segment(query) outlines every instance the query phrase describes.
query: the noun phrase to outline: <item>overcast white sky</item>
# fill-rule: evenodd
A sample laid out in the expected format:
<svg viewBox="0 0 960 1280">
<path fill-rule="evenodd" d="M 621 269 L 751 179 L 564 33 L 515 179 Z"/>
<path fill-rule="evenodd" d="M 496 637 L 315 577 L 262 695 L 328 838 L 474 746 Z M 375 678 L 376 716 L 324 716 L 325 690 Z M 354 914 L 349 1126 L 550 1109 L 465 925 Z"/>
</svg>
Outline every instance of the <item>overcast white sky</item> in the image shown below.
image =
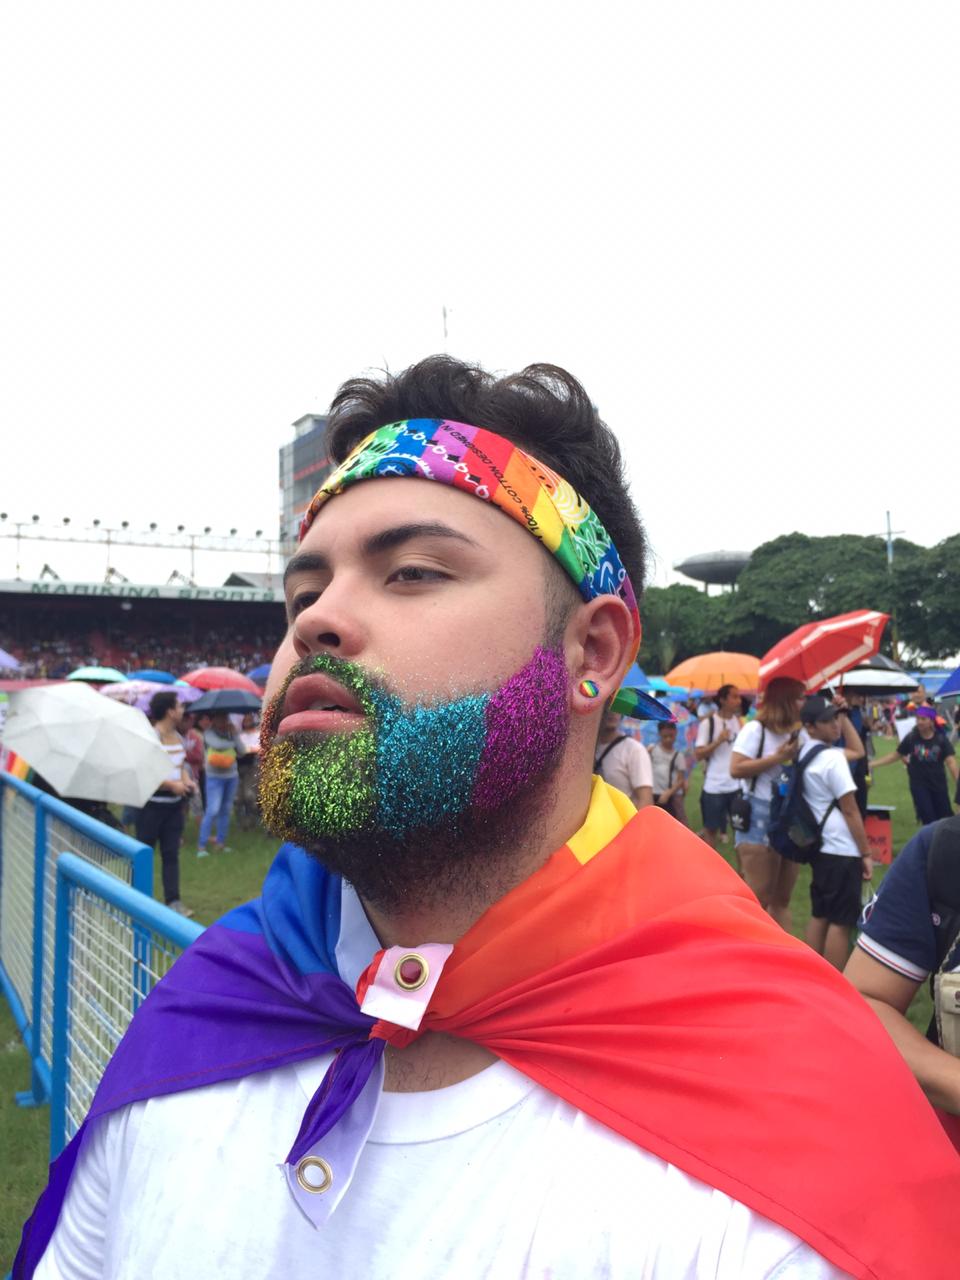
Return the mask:
<svg viewBox="0 0 960 1280">
<path fill-rule="evenodd" d="M 52 3 L 18 0 L 5 6 L 0 41 L 0 171 L 3 177 L 0 304 L 0 508 L 13 517 L 134 522 L 276 531 L 277 451 L 297 416 L 323 410 L 342 379 L 385 362 L 395 369 L 443 347 L 441 306 L 450 308 L 450 352 L 503 371 L 540 359 L 561 363 L 581 378 L 622 441 L 655 556 L 653 581 L 671 581 L 670 564 L 698 551 L 750 548 L 784 531 L 879 533 L 888 510 L 908 538 L 929 545 L 960 529 L 956 504 L 937 496 L 957 468 L 960 264 L 960 9 L 955 4 L 860 2 L 649 4 L 282 3 Z M 100 576 L 102 553 L 57 551 L 62 573 Z M 166 576 L 176 556 L 140 560 L 116 558 L 132 577 Z M 13 576 L 13 543 L 0 539 L 0 577 Z M 22 559 L 33 574 L 47 555 Z"/>
</svg>

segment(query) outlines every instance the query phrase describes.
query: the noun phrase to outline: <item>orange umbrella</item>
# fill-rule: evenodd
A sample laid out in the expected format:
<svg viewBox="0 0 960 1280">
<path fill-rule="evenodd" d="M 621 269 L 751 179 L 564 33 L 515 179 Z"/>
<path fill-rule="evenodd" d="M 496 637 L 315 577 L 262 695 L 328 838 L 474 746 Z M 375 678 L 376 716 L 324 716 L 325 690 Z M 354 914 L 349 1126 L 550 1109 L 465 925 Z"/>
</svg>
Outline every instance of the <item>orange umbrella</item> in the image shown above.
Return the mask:
<svg viewBox="0 0 960 1280">
<path fill-rule="evenodd" d="M 759 679 L 759 659 L 749 654 L 721 651 L 696 656 L 686 660 L 672 669 L 665 677 L 669 684 L 690 689 L 696 688 L 709 692 L 714 692 L 725 684 L 733 684 L 746 693 L 757 691 Z"/>
</svg>

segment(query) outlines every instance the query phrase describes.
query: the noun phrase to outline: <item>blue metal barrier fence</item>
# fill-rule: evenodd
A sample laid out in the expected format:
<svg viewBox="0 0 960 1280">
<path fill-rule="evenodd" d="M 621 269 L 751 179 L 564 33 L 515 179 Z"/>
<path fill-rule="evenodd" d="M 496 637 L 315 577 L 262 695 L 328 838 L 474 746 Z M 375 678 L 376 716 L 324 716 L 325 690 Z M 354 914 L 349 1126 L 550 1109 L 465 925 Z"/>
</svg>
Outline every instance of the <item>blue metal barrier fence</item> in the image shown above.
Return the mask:
<svg viewBox="0 0 960 1280">
<path fill-rule="evenodd" d="M 82 1123 L 103 1071 L 139 1004 L 187 946 L 202 932 L 203 928 L 73 854 L 63 852 L 56 861 L 56 946 L 53 982 L 53 1042 L 51 1098 L 50 1159 L 54 1160 Z"/>
<path fill-rule="evenodd" d="M 56 869 L 60 854 L 70 853 L 151 898 L 154 856 L 148 847 L 5 772 L 0 772 L 0 991 L 6 997 L 31 1056 L 31 1089 L 17 1096 L 19 1105 L 39 1105 L 50 1097 L 53 1052 L 53 988 Z"/>
</svg>

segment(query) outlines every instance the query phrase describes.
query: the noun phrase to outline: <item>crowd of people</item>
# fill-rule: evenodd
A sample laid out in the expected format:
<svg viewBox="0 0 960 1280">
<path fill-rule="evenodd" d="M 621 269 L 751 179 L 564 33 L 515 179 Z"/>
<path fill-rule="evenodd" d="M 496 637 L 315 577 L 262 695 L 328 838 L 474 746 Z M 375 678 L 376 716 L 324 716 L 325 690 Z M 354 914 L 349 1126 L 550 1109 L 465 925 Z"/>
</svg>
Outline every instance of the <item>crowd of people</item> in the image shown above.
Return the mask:
<svg viewBox="0 0 960 1280">
<path fill-rule="evenodd" d="M 732 831 L 736 868 L 770 915 L 788 931 L 793 927 L 791 902 L 801 863 L 778 852 L 770 837 L 776 789 L 783 784 L 785 766 L 798 764 L 801 791 L 817 825 L 819 850 L 812 860 L 811 913 L 806 940 L 837 967 L 843 969 L 850 951 L 850 935 L 861 914 L 862 882 L 872 880 L 873 865 L 865 828 L 870 770 L 899 762 L 905 766 L 918 824 L 924 826 L 953 814 L 947 778 L 949 772 L 956 787 L 955 803 L 960 807 L 960 772 L 951 739 L 957 732 L 929 700 L 916 703 L 869 702 L 862 694 L 850 692 L 844 697 L 806 696 L 801 682 L 775 678 L 765 690 L 758 706 L 743 714 L 747 701 L 737 686 L 728 683 L 696 706 L 699 716 L 692 761 L 675 748 L 676 725 L 658 724 L 658 740 L 649 750 L 632 735 L 628 720 L 608 711 L 602 722 L 595 762 L 599 774 L 630 796 L 638 808 L 655 803 L 689 826 L 685 799 L 692 767 L 703 765 L 699 834 L 716 850 Z M 911 724 L 893 751 L 873 757 L 872 733 L 892 729 L 897 709 Z"/>
<path fill-rule="evenodd" d="M 227 627 L 207 629 L 188 639 L 174 635 L 159 636 L 132 629 L 126 631 L 112 627 L 109 635 L 95 632 L 66 636 L 62 633 L 45 637 L 36 636 L 22 643 L 12 636 L 0 634 L 0 646 L 18 660 L 19 667 L 2 673 L 8 679 L 61 679 L 77 668 L 87 666 L 112 667 L 125 673 L 152 668 L 178 674 L 202 666 L 222 666 L 244 671 L 270 661 L 277 637 L 270 635 L 237 635 Z"/>
</svg>

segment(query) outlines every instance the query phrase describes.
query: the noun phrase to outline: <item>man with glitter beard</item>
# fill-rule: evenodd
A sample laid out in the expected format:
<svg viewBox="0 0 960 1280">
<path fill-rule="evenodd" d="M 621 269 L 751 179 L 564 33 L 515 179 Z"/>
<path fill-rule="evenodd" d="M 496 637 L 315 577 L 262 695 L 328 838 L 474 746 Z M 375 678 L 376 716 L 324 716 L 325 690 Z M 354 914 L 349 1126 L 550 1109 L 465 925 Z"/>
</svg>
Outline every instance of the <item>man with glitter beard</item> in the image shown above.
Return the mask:
<svg viewBox="0 0 960 1280">
<path fill-rule="evenodd" d="M 15 1276 L 232 1275 L 494 1276 L 799 1277 L 948 1275 L 939 1244 L 960 1188 L 957 1157 L 892 1044 L 856 994 L 829 966 L 774 925 L 724 861 L 661 809 L 641 810 L 591 773 L 601 714 L 615 696 L 637 715 L 655 714 L 639 693 L 617 690 L 637 654 L 645 541 L 623 479 L 618 446 L 577 381 L 558 368 L 538 365 L 501 380 L 447 357 L 433 357 L 396 376 L 345 383 L 332 408 L 329 449 L 338 466 L 311 503 L 285 582 L 289 627 L 268 686 L 261 763 L 263 819 L 285 841 L 257 900 L 212 925 L 150 996 L 109 1065 L 85 1125 L 51 1170 L 51 1183 L 25 1230 Z M 867 1076 L 885 1080 L 883 1135 L 844 1090 Z"/>
</svg>

